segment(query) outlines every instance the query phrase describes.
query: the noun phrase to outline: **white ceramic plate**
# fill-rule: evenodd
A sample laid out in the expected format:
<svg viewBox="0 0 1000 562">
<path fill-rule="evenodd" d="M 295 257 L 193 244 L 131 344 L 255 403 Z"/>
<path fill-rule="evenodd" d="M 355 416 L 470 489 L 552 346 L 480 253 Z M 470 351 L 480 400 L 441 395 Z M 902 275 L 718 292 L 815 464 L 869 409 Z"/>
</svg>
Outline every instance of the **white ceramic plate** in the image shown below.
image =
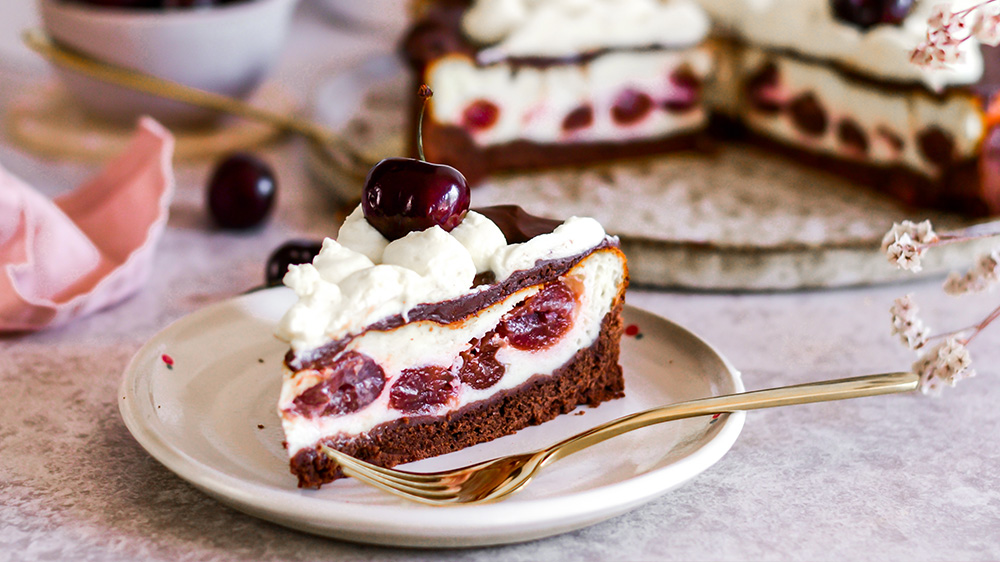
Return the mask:
<svg viewBox="0 0 1000 562">
<path fill-rule="evenodd" d="M 520 493 L 498 503 L 480 506 L 432 507 L 408 502 L 346 478 L 317 490 L 298 490 L 281 443 L 283 438 L 275 406 L 280 386 L 280 365 L 287 346 L 271 334 L 276 321 L 295 299 L 291 291 L 281 288 L 249 294 L 205 308 L 173 323 L 142 347 L 127 367 L 119 394 L 120 412 L 130 432 L 153 457 L 204 492 L 246 513 L 296 529 L 353 541 L 423 547 L 454 547 L 519 542 L 570 531 L 616 516 L 651 500 L 689 480 L 718 461 L 734 443 L 744 423 L 744 413 L 671 422 L 626 434 L 555 463 Z M 627 335 L 623 338 L 622 358 L 626 379 L 626 397 L 591 409 L 585 407 L 547 423 L 475 447 L 409 465 L 416 470 L 445 469 L 505 454 L 540 448 L 605 421 L 636 411 L 683 400 L 744 390 L 738 373 L 708 344 L 677 325 L 646 312 L 626 306 Z"/>
</svg>

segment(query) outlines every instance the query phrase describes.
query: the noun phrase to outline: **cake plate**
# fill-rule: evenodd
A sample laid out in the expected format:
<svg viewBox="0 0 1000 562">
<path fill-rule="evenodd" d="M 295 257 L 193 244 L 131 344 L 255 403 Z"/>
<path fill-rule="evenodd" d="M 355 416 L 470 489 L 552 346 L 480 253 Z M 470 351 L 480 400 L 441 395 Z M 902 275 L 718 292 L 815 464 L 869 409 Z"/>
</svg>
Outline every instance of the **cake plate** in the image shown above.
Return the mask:
<svg viewBox="0 0 1000 562">
<path fill-rule="evenodd" d="M 839 287 L 913 279 L 913 273 L 895 271 L 880 251 L 881 238 L 895 221 L 931 219 L 938 230 L 968 225 L 968 219 L 944 213 L 907 210 L 884 196 L 836 177 L 742 143 L 722 143 L 713 154 L 684 153 L 621 163 L 544 172 L 512 174 L 490 179 L 473 189 L 473 207 L 516 202 L 534 214 L 558 218 L 576 215 L 596 217 L 610 233 L 620 236 L 629 264 L 633 285 L 711 290 L 778 290 Z M 381 158 L 407 154 L 407 97 L 415 94 L 400 59 L 385 55 L 325 80 L 315 93 L 314 118 L 340 135 L 339 156 L 351 165 L 333 165 L 311 152 L 308 166 L 320 185 L 346 204 L 356 204 L 367 170 Z M 937 248 L 924 258 L 922 276 L 939 275 L 953 268 L 968 265 L 976 254 L 991 247 L 990 239 L 978 242 Z"/>
<path fill-rule="evenodd" d="M 463 547 L 522 542 L 589 526 L 650 502 L 708 469 L 731 448 L 743 427 L 745 412 L 680 420 L 625 434 L 580 452 L 548 467 L 523 491 L 503 501 L 486 505 L 435 507 L 410 502 L 346 478 L 316 489 L 299 489 L 289 466 L 276 406 L 281 387 L 281 365 L 287 345 L 273 336 L 274 325 L 297 298 L 290 289 L 280 288 L 260 291 L 207 307 L 173 323 L 146 343 L 127 366 L 118 396 L 120 411 L 128 430 L 155 459 L 204 492 L 241 511 L 295 529 L 346 540 L 387 545 L 425 547 Z M 624 317 L 628 327 L 620 349 L 627 395 L 594 408 L 583 407 L 553 420 L 474 447 L 407 465 L 409 469 L 429 471 L 461 466 L 507 454 L 538 449 L 623 415 L 678 401 L 744 391 L 739 374 L 713 347 L 674 323 L 626 305 Z"/>
</svg>

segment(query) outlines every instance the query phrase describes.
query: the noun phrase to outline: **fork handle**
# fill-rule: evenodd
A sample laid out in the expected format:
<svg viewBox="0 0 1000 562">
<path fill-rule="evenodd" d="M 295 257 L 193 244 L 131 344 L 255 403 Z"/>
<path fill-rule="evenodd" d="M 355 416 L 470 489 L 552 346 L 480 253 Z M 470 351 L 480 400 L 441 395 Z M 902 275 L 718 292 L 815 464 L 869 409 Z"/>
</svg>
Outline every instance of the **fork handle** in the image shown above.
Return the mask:
<svg viewBox="0 0 1000 562">
<path fill-rule="evenodd" d="M 573 453 L 621 434 L 637 429 L 669 421 L 708 415 L 760 409 L 799 404 L 830 401 L 911 391 L 918 387 L 919 378 L 916 374 L 907 372 L 896 372 L 824 381 L 725 395 L 682 402 L 635 413 L 606 423 L 564 440 L 541 451 L 544 457 L 540 462 L 540 468 Z"/>
</svg>

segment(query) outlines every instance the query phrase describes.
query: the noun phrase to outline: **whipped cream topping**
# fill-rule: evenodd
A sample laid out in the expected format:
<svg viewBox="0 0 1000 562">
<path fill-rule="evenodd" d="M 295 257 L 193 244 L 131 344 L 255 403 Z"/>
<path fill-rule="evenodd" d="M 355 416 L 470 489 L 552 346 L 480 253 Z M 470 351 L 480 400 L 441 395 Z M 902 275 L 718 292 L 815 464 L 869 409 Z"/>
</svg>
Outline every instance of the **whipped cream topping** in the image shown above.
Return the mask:
<svg viewBox="0 0 1000 562">
<path fill-rule="evenodd" d="M 327 238 L 312 264 L 292 265 L 282 281 L 300 297 L 279 322 L 276 333 L 298 353 L 307 352 L 328 341 L 359 333 L 368 325 L 388 317 L 406 313 L 416 305 L 450 300 L 472 291 L 476 272 L 491 271 L 499 282 L 516 271 L 532 267 L 540 260 L 559 259 L 579 254 L 600 244 L 606 236 L 600 224 L 592 218 L 571 217 L 549 234 L 540 235 L 524 243 L 508 244 L 499 228 L 485 216 L 471 210 L 461 224 L 449 233 L 437 226 L 407 235 L 391 243 L 366 221 L 360 206 L 344 222 L 336 240 Z"/>
<path fill-rule="evenodd" d="M 475 41 L 491 46 L 480 55 L 485 61 L 502 59 L 509 56 L 532 57 L 569 57 L 609 48 L 657 46 L 688 46 L 700 42 L 709 31 L 709 22 L 705 13 L 692 0 L 476 0 L 461 21 L 464 32 Z"/>
<path fill-rule="evenodd" d="M 915 2 L 912 11 L 900 25 L 881 24 L 865 30 L 835 18 L 829 0 L 698 0 L 719 26 L 752 43 L 774 49 L 786 49 L 806 56 L 834 61 L 859 73 L 881 80 L 922 83 L 934 91 L 948 85 L 974 84 L 982 75 L 983 63 L 978 42 L 973 38 L 961 44 L 964 59 L 943 69 L 933 69 L 919 66 L 910 62 L 910 53 L 926 36 L 928 18 L 934 5 L 940 3 L 953 3 L 945 0 Z M 954 6 L 966 6 L 971 0 L 953 1 Z"/>
</svg>

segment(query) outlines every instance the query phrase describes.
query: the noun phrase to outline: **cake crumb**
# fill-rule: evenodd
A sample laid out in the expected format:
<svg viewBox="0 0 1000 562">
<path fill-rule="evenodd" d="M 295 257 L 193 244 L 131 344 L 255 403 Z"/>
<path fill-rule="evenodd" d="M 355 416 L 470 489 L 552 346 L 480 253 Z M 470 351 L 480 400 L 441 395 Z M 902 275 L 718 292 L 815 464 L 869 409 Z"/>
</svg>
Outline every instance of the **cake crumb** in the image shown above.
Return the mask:
<svg viewBox="0 0 1000 562">
<path fill-rule="evenodd" d="M 262 424 L 257 424 L 257 428 L 259 429 L 263 429 L 266 427 Z"/>
</svg>

